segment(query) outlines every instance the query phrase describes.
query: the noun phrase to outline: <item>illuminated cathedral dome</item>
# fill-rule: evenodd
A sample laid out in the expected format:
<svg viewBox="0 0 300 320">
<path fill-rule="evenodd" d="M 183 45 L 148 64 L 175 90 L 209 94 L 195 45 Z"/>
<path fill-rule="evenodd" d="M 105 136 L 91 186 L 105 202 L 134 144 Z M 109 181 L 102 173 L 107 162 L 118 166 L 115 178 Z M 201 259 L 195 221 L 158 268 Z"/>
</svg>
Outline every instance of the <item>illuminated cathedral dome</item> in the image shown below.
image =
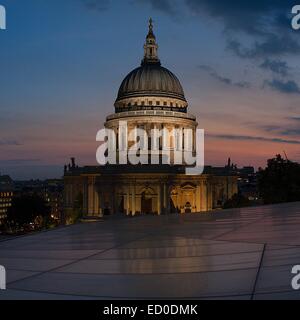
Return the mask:
<svg viewBox="0 0 300 320">
<path fill-rule="evenodd" d="M 170 71 L 159 64 L 149 63 L 144 63 L 141 67 L 137 68 L 127 75 L 123 81 L 120 87 L 117 100 L 120 100 L 129 97 L 141 96 L 145 95 L 166 97 L 175 98 L 185 101 L 184 93 L 181 85 L 177 77 Z"/>
<path fill-rule="evenodd" d="M 149 26 L 149 30 L 144 47 L 144 58 L 140 67 L 136 68 L 126 76 L 121 85 L 119 90 L 117 99 L 115 103 L 116 111 L 117 112 L 146 109 L 159 109 L 186 112 L 187 102 L 185 98 L 183 89 L 177 77 L 170 71 L 166 68 L 162 67 L 157 53 L 158 47 L 153 30 L 152 20 L 150 18 Z"/>
</svg>

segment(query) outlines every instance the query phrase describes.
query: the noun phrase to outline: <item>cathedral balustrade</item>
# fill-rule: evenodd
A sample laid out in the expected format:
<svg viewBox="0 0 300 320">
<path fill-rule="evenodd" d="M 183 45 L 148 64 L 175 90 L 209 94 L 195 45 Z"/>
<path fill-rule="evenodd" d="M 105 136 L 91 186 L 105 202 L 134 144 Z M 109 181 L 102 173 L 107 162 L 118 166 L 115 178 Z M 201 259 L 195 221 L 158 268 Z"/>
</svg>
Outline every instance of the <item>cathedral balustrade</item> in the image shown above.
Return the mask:
<svg viewBox="0 0 300 320">
<path fill-rule="evenodd" d="M 193 115 L 186 113 L 172 111 L 160 110 L 142 110 L 138 111 L 132 111 L 117 113 L 110 115 L 107 117 L 107 121 L 116 119 L 123 118 L 138 116 L 156 116 L 171 117 L 187 119 L 195 121 L 196 117 Z"/>
</svg>

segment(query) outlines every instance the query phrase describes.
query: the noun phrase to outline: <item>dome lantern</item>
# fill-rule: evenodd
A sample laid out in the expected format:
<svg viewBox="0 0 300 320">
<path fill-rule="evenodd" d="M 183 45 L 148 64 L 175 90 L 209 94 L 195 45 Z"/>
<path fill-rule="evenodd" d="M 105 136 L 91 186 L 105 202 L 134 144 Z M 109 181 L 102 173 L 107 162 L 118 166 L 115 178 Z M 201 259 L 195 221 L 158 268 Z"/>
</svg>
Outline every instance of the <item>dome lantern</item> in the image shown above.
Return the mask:
<svg viewBox="0 0 300 320">
<path fill-rule="evenodd" d="M 149 20 L 149 29 L 148 34 L 146 38 L 146 42 L 144 46 L 144 58 L 142 61 L 142 65 L 149 64 L 149 63 L 160 64 L 160 61 L 158 57 L 158 46 L 156 42 L 156 38 L 153 32 L 153 21 L 151 17 Z"/>
<path fill-rule="evenodd" d="M 162 110 L 177 111 L 186 113 L 187 111 L 188 104 L 185 98 L 184 92 L 179 80 L 171 71 L 162 66 L 158 57 L 158 46 L 156 42 L 156 38 L 153 31 L 153 22 L 150 17 L 149 24 L 149 29 L 144 47 L 144 58 L 142 61 L 141 66 L 133 70 L 125 77 L 120 86 L 115 104 L 115 113 L 142 110 Z"/>
</svg>

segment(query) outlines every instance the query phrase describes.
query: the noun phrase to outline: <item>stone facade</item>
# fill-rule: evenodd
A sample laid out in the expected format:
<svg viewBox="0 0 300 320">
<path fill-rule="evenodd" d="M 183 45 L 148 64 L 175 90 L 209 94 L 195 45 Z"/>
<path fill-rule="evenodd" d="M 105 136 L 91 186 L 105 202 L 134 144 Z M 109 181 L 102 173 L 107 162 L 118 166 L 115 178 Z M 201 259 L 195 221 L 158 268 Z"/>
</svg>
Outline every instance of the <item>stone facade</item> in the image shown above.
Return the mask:
<svg viewBox="0 0 300 320">
<path fill-rule="evenodd" d="M 127 168 L 122 168 L 123 173 L 112 173 L 118 169 L 112 169 L 107 172 L 98 167 L 75 168 L 65 173 L 65 208 L 67 216 L 71 214 L 74 208 L 74 204 L 79 195 L 82 197 L 82 212 L 83 216 L 95 217 L 100 217 L 106 214 L 113 214 L 120 213 L 128 215 L 145 214 L 167 214 L 169 213 L 206 212 L 220 207 L 237 192 L 237 178 L 234 176 L 219 176 L 209 173 L 205 173 L 199 176 L 188 176 L 183 173 L 168 172 L 168 170 L 156 170 L 152 167 L 149 171 L 142 168 L 141 172 L 134 172 Z"/>
</svg>

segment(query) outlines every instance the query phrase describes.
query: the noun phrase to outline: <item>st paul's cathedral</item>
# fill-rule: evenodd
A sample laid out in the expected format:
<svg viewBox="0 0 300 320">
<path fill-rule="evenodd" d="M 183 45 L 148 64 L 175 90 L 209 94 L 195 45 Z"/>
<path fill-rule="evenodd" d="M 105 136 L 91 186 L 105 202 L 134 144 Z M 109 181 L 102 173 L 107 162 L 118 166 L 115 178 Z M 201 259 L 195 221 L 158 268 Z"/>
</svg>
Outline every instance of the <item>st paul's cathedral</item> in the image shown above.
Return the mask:
<svg viewBox="0 0 300 320">
<path fill-rule="evenodd" d="M 203 173 L 198 175 L 186 175 L 184 165 L 165 164 L 147 165 L 116 165 L 109 164 L 105 165 L 78 167 L 73 158 L 71 163 L 65 167 L 64 176 L 65 189 L 64 194 L 64 213 L 66 221 L 71 217 L 75 208 L 80 209 L 82 218 L 96 218 L 108 214 L 138 215 L 138 214 L 201 213 L 220 207 L 237 192 L 237 178 L 229 167 L 217 168 L 206 166 Z M 144 55 L 141 65 L 129 73 L 121 83 L 115 103 L 115 113 L 107 116 L 104 126 L 108 129 L 112 129 L 118 135 L 120 121 L 126 121 L 129 131 L 135 128 L 143 128 L 149 135 L 152 129 L 163 129 L 171 133 L 175 129 L 185 130 L 190 128 L 195 133 L 198 125 L 196 117 L 188 112 L 188 104 L 181 84 L 176 76 L 170 71 L 162 66 L 158 56 L 158 47 L 154 33 L 152 21 L 150 20 L 148 33 L 144 47 Z M 162 137 L 160 144 L 161 149 L 167 144 L 169 149 L 174 148 L 174 141 L 170 138 Z"/>
</svg>

